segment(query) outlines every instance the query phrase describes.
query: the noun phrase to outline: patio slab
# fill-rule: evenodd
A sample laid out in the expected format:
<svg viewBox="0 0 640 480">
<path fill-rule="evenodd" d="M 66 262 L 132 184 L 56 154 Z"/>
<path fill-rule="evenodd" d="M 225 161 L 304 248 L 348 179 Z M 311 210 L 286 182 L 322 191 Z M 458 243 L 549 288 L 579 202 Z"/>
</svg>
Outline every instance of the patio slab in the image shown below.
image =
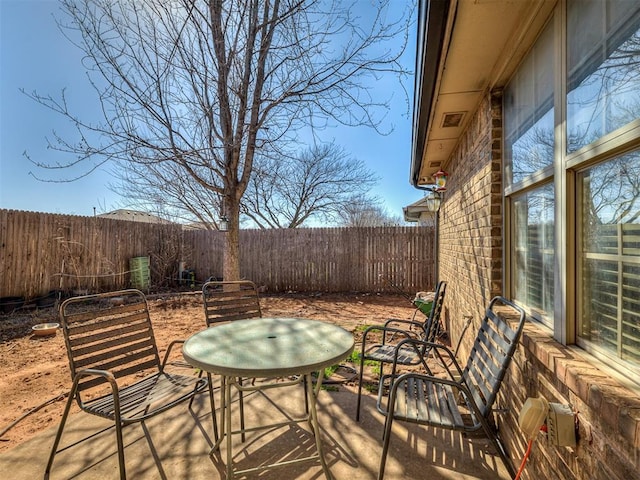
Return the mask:
<svg viewBox="0 0 640 480">
<path fill-rule="evenodd" d="M 225 478 L 225 449 L 222 445 L 222 457 L 208 455 L 212 442 L 212 423 L 207 395 L 199 395 L 191 412 L 184 404 L 146 422 L 146 428 L 136 424 L 125 428 L 125 459 L 128 478 L 138 480 L 155 479 L 216 480 Z M 395 422 L 385 476 L 386 480 L 429 478 L 434 479 L 506 479 L 510 476 L 485 438 L 466 438 L 455 432 L 436 430 Z M 383 416 L 375 410 L 375 398 L 370 394 L 364 394 L 360 423 L 354 420 L 356 397 L 354 386 L 341 385 L 337 391 L 321 391 L 318 402 L 319 421 L 323 431 L 323 446 L 326 460 L 336 480 L 374 480 L 377 476 L 382 443 Z M 246 443 L 241 443 L 238 435 L 233 438 L 236 468 L 248 468 L 275 461 L 303 457 L 314 452 L 315 444 L 313 438 L 301 425 L 248 434 Z M 114 432 L 111 428 L 56 455 L 51 479 L 96 479 L 118 478 L 118 466 Z M 300 416 L 304 405 L 302 387 L 288 387 L 245 396 L 246 425 L 251 426 L 279 421 L 288 416 Z M 11 474 L 4 477 L 13 480 L 42 478 L 56 429 L 52 428 L 0 455 L 0 471 Z M 324 477 L 319 461 L 314 461 L 290 466 L 270 469 L 243 478 L 316 480 Z M 62 446 L 84 438 L 108 426 L 109 422 L 81 413 L 71 416 L 62 439 Z"/>
</svg>

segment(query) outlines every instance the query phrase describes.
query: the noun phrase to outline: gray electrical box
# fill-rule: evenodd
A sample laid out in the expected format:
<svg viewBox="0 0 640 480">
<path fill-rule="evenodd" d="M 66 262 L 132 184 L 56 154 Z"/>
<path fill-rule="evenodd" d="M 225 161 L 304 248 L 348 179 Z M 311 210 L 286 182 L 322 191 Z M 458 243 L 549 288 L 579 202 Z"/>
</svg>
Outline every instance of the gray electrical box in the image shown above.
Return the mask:
<svg viewBox="0 0 640 480">
<path fill-rule="evenodd" d="M 549 407 L 547 419 L 547 427 L 548 441 L 552 444 L 558 446 L 564 446 L 575 447 L 576 443 L 575 428 L 575 416 L 570 406 L 557 403 L 549 403 Z"/>
</svg>

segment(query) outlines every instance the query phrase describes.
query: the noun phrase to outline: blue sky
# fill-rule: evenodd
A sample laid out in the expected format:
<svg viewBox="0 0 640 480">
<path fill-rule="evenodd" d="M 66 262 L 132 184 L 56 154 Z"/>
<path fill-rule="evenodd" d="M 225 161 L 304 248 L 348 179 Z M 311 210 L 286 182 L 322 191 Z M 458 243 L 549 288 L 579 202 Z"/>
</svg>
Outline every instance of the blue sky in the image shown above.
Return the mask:
<svg viewBox="0 0 640 480">
<path fill-rule="evenodd" d="M 73 171 L 51 171 L 40 169 L 28 161 L 23 154 L 26 150 L 31 158 L 49 163 L 69 159 L 47 148 L 46 137 L 52 137 L 52 130 L 66 138 L 74 139 L 74 130 L 60 117 L 21 93 L 20 89 L 59 97 L 63 87 L 73 109 L 77 109 L 83 119 L 90 118 L 98 109 L 93 92 L 87 81 L 80 51 L 59 32 L 53 16 L 59 9 L 56 0 L 0 0 L 0 208 L 65 214 L 90 215 L 101 213 L 126 206 L 107 186 L 111 179 L 106 170 L 99 169 L 88 176 L 73 182 L 41 182 L 34 177 L 56 180 L 75 176 Z M 390 214 L 402 216 L 402 207 L 419 200 L 424 194 L 409 184 L 411 133 L 411 112 L 407 113 L 407 107 L 404 95 L 398 87 L 389 117 L 395 128 L 393 134 L 381 136 L 369 128 L 336 128 L 326 133 L 353 156 L 362 160 L 381 179 L 378 185 L 371 193 L 381 198 Z M 405 55 L 405 64 L 413 70 L 415 55 L 415 35 Z M 411 88 L 414 82 L 408 81 L 407 87 Z M 403 5 L 405 0 L 394 0 Z"/>
</svg>

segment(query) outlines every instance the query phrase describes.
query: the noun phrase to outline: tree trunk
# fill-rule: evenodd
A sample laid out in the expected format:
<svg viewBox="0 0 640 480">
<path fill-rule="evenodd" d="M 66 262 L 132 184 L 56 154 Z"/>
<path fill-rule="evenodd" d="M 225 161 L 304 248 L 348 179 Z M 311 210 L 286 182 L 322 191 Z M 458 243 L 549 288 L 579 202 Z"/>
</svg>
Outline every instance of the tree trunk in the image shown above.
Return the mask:
<svg viewBox="0 0 640 480">
<path fill-rule="evenodd" d="M 240 280 L 240 267 L 239 263 L 240 259 L 239 250 L 239 202 L 231 200 L 228 197 L 223 200 L 226 206 L 225 209 L 228 221 L 228 229 L 225 235 L 225 240 L 223 264 L 223 277 L 225 281 L 229 281 Z"/>
</svg>

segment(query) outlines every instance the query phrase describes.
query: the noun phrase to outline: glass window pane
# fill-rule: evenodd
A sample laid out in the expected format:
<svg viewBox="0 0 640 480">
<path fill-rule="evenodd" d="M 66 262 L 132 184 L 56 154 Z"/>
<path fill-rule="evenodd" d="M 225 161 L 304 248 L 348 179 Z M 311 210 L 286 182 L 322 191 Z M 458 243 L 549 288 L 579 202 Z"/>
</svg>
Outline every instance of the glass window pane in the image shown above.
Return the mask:
<svg viewBox="0 0 640 480">
<path fill-rule="evenodd" d="M 632 361 L 640 366 L 640 265 L 623 264 L 622 306 L 622 359 Z"/>
<path fill-rule="evenodd" d="M 505 165 L 505 178 L 507 186 L 521 181 L 531 174 L 553 163 L 554 141 L 554 116 L 553 111 L 554 90 L 553 47 L 554 43 L 553 30 L 553 21 L 550 21 L 531 51 L 524 60 L 514 77 L 504 91 Z"/>
<path fill-rule="evenodd" d="M 596 345 L 615 354 L 617 350 L 617 291 L 618 275 L 617 264 L 613 262 L 589 260 L 585 260 L 583 267 L 584 285 L 583 292 L 584 304 L 584 317 L 581 330 L 581 337 L 590 340 L 592 344 Z"/>
<path fill-rule="evenodd" d="M 529 308 L 533 316 L 552 327 L 554 292 L 554 197 L 553 184 L 549 184 L 535 190 L 514 197 L 513 203 L 515 232 L 513 259 L 514 299 Z"/>
<path fill-rule="evenodd" d="M 640 168 L 640 151 L 635 151 L 590 168 L 579 176 L 580 187 L 582 194 L 582 246 L 580 256 L 582 271 L 582 312 L 578 333 L 582 340 L 611 356 L 640 365 L 640 178 L 636 173 Z"/>
<path fill-rule="evenodd" d="M 568 86 L 567 91 L 567 150 L 572 152 L 627 124 L 640 116 L 640 3 L 636 0 L 570 0 L 568 4 L 567 47 Z"/>
</svg>

